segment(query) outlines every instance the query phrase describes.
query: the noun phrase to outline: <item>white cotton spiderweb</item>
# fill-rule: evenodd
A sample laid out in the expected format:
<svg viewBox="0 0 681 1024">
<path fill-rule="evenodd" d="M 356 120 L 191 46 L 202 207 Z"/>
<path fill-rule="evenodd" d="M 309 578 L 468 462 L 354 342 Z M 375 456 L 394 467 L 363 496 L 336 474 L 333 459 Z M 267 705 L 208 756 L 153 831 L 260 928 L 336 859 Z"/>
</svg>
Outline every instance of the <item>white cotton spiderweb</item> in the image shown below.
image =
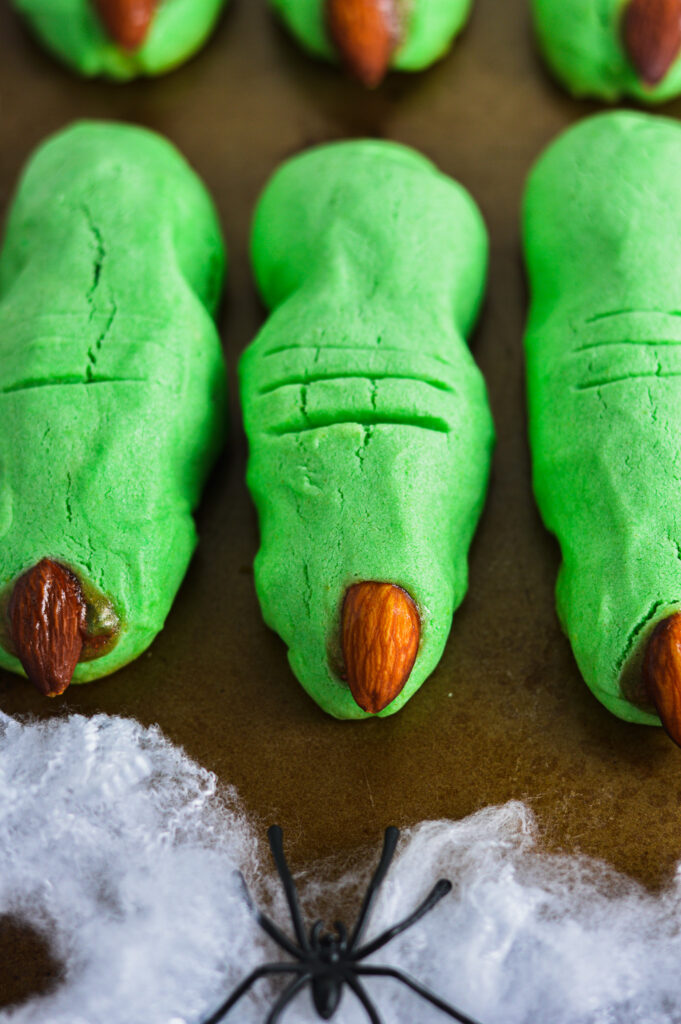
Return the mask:
<svg viewBox="0 0 681 1024">
<path fill-rule="evenodd" d="M 291 935 L 287 911 L 267 850 L 258 848 L 253 827 L 231 793 L 155 730 L 120 718 L 72 716 L 47 723 L 20 723 L 0 714 L 0 913 L 18 916 L 48 936 L 55 958 L 65 965 L 62 980 L 46 994 L 0 1012 L 1 1024 L 199 1024 L 255 965 L 285 958 L 248 914 L 233 869 L 246 870 L 256 901 L 264 900 L 279 925 Z M 373 914 L 368 939 L 410 913 L 439 877 L 450 877 L 455 887 L 422 921 L 370 958 L 406 970 L 481 1024 L 681 1024 L 681 887 L 677 880 L 659 897 L 647 893 L 635 883 L 592 860 L 544 855 L 536 847 L 532 814 L 519 802 L 483 811 L 461 822 L 427 822 L 404 834 Z M 394 980 L 370 979 L 364 983 L 385 1024 L 440 1024 L 449 1019 Z M 380 853 L 381 835 L 374 853 L 361 869 L 328 886 L 311 870 L 300 883 L 304 907 L 348 905 L 350 893 L 357 902 Z M 260 981 L 229 1015 L 225 1024 L 262 1024 L 282 983 Z M 334 1024 L 365 1024 L 366 1014 L 350 992 L 344 993 Z M 282 1019 L 290 1024 L 314 1024 L 309 991 L 302 991 Z"/>
<path fill-rule="evenodd" d="M 215 778 L 164 739 L 157 728 L 145 729 L 131 721 L 99 715 L 91 719 L 75 716 L 42 724 L 21 724 L 0 715 L 0 914 L 15 914 L 49 936 L 54 957 L 65 966 L 63 981 L 46 996 L 0 1013 L 0 1020 L 25 1024 L 168 1024 L 176 1018 L 192 1020 L 207 1007 L 205 999 L 239 977 L 241 959 L 258 959 L 260 943 L 232 875 L 236 865 L 253 864 L 253 834 L 228 793 L 218 794 Z"/>
</svg>

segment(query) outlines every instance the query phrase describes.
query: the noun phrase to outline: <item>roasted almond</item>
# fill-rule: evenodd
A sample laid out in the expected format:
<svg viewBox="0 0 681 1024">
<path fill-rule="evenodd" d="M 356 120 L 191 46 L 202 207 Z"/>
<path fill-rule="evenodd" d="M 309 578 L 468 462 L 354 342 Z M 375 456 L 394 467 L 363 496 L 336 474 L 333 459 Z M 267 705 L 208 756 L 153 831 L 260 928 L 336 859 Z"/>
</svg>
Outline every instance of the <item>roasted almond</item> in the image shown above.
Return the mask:
<svg viewBox="0 0 681 1024">
<path fill-rule="evenodd" d="M 389 67 L 391 56 L 399 43 L 402 32 L 399 0 L 326 0 L 326 18 L 330 36 L 343 62 L 352 74 L 368 87 L 375 87 L 382 81 Z"/>
<path fill-rule="evenodd" d="M 145 40 L 159 0 L 94 0 L 94 4 L 99 16 L 111 38 L 123 49 L 133 51 L 141 47 Z"/>
<path fill-rule="evenodd" d="M 12 644 L 28 677 L 44 695 L 53 696 L 63 693 L 69 685 L 82 651 L 87 609 L 78 580 L 70 570 L 47 557 L 18 579 L 9 602 L 10 634 Z"/>
<path fill-rule="evenodd" d="M 681 746 L 681 613 L 677 613 L 659 622 L 648 640 L 643 665 L 643 683 L 648 696 L 655 708 L 665 730 L 674 742 Z"/>
<path fill-rule="evenodd" d="M 345 664 L 345 676 L 355 701 L 364 711 L 375 714 L 387 707 L 402 690 L 408 679 L 415 661 L 420 641 L 420 617 L 414 602 L 407 592 L 395 584 L 375 582 L 361 582 L 349 588 L 345 596 L 342 613 L 342 646 Z"/>
<path fill-rule="evenodd" d="M 630 0 L 623 12 L 622 30 L 625 48 L 634 66 L 645 84 L 652 87 L 658 84 L 664 77 L 681 49 L 681 0 Z"/>
</svg>

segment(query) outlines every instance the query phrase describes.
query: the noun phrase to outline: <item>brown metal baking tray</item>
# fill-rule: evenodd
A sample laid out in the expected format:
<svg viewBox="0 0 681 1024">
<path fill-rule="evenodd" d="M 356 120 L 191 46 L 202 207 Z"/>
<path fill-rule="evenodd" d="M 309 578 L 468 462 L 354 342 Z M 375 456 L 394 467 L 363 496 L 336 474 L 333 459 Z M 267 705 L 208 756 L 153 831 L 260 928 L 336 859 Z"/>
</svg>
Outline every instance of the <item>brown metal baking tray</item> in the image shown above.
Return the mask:
<svg viewBox="0 0 681 1024">
<path fill-rule="evenodd" d="M 0 216 L 4 218 L 19 169 L 40 139 L 76 118 L 98 117 L 139 122 L 170 136 L 200 173 L 217 201 L 230 253 L 230 275 L 221 325 L 231 384 L 230 441 L 212 476 L 198 515 L 201 543 L 163 632 L 145 656 L 107 680 L 71 687 L 64 698 L 48 702 L 19 677 L 0 672 L 0 708 L 10 714 L 47 716 L 104 712 L 159 724 L 166 735 L 238 791 L 245 808 L 265 827 L 275 820 L 284 827 L 294 870 L 326 855 L 377 847 L 385 825 L 464 816 L 484 806 L 520 797 L 536 810 L 545 847 L 595 855 L 653 887 L 666 881 L 680 852 L 681 754 L 660 730 L 625 724 L 611 716 L 585 688 L 556 618 L 553 595 L 559 549 L 541 525 L 532 497 L 526 429 L 522 342 L 526 297 L 519 242 L 519 207 L 525 176 L 538 153 L 563 128 L 597 108 L 568 98 L 546 75 L 534 50 L 527 0 L 476 0 L 472 22 L 448 57 L 420 76 L 394 75 L 370 95 L 332 68 L 306 57 L 276 24 L 263 0 L 233 0 L 211 42 L 191 63 L 164 78 L 121 86 L 78 79 L 37 48 L 7 4 L 0 5 Z M 268 176 L 284 158 L 317 142 L 365 135 L 397 139 L 421 150 L 469 189 L 482 208 L 491 235 L 491 268 L 487 302 L 471 346 L 487 380 L 498 436 L 488 503 L 471 553 L 469 594 L 455 617 L 449 643 L 437 671 L 405 708 L 391 719 L 341 723 L 325 715 L 304 693 L 289 669 L 284 646 L 260 619 L 251 568 L 258 541 L 256 517 L 244 482 L 246 450 L 236 387 L 237 358 L 264 320 L 247 263 L 249 223 L 255 201 Z M 678 101 L 663 110 L 681 116 Z"/>
</svg>

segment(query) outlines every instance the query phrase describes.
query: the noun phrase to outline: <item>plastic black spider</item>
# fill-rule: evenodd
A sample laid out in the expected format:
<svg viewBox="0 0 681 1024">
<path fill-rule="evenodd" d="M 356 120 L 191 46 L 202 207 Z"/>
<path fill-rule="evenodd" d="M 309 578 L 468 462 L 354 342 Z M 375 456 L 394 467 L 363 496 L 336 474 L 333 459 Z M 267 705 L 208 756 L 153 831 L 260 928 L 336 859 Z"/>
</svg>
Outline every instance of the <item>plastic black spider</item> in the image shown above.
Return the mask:
<svg viewBox="0 0 681 1024">
<path fill-rule="evenodd" d="M 439 880 L 425 899 L 409 916 L 364 945 L 360 945 L 377 892 L 387 873 L 395 851 L 400 830 L 392 826 L 386 829 L 382 854 L 366 893 L 350 938 L 342 922 L 334 923 L 335 933 L 323 932 L 323 921 L 317 920 L 306 935 L 296 888 L 283 851 L 282 829 L 273 825 L 268 832 L 271 851 L 285 891 L 297 943 L 288 938 L 270 919 L 256 908 L 247 889 L 243 876 L 239 873 L 248 906 L 260 926 L 279 946 L 293 958 L 293 962 L 267 963 L 253 971 L 203 1024 L 217 1024 L 258 979 L 270 975 L 290 973 L 297 975 L 283 991 L 270 1011 L 265 1024 L 275 1024 L 294 997 L 307 983 L 311 983 L 313 1003 L 320 1018 L 328 1021 L 337 1010 L 345 984 L 351 988 L 365 1009 L 371 1024 L 382 1024 L 380 1018 L 359 977 L 383 976 L 395 978 L 461 1024 L 477 1024 L 474 1020 L 456 1010 L 403 971 L 387 966 L 363 966 L 360 962 L 413 925 L 436 905 L 451 889 L 451 883 L 445 879 Z"/>
</svg>

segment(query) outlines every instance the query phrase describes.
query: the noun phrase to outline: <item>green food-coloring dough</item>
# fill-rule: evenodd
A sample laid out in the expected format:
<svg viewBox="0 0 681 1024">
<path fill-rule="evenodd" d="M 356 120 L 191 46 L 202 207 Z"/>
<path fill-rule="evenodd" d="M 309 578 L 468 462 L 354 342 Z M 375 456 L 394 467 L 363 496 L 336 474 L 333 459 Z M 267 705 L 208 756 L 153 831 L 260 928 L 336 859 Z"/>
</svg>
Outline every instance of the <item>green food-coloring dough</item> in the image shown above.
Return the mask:
<svg viewBox="0 0 681 1024">
<path fill-rule="evenodd" d="M 625 96 L 650 104 L 663 102 L 681 93 L 681 55 L 672 65 L 658 86 L 650 87 L 642 82 L 625 49 L 622 32 L 622 14 L 628 0 L 532 0 L 535 27 L 539 45 L 547 62 L 555 74 L 576 97 L 595 96 L 608 101 L 616 101 Z"/>
<path fill-rule="evenodd" d="M 331 144 L 293 159 L 276 172 L 258 204 L 252 238 L 253 263 L 262 297 L 273 313 L 240 364 L 242 402 L 249 445 L 248 482 L 260 515 L 261 545 L 255 564 L 256 586 L 265 620 L 288 644 L 290 665 L 306 690 L 326 711 L 339 718 L 365 718 L 342 679 L 339 630 L 342 600 L 349 585 L 365 579 L 403 586 L 416 602 L 423 624 L 420 650 L 405 688 L 380 715 L 394 714 L 438 665 L 455 611 L 467 588 L 467 552 L 485 496 L 494 433 L 484 383 L 464 340 L 478 313 L 486 276 L 487 242 L 482 216 L 466 191 L 417 153 L 394 143 L 362 141 Z"/>
<path fill-rule="evenodd" d="M 123 49 L 110 39 L 96 11 L 93 0 L 11 0 L 15 7 L 24 15 L 35 34 L 51 52 L 84 76 L 104 76 L 125 81 L 137 76 L 162 74 L 185 61 L 201 47 L 213 29 L 225 0 L 160 0 L 144 44 L 137 50 L 130 52 Z"/>
<path fill-rule="evenodd" d="M 448 51 L 455 37 L 465 25 L 472 5 L 472 0 L 408 0 L 406 6 L 404 40 L 392 56 L 391 67 L 405 71 L 419 71 L 434 63 Z M 325 0 L 269 0 L 272 5 L 292 33 L 306 50 L 315 55 L 333 61 L 337 60 L 336 52 L 327 30 L 325 15 Z"/>
<path fill-rule="evenodd" d="M 566 133 L 541 158 L 529 179 L 524 206 L 524 233 L 532 299 L 526 338 L 530 424 L 535 492 L 545 523 L 559 540 L 563 559 L 557 586 L 558 610 L 583 676 L 597 697 L 614 713 L 630 721 L 657 723 L 640 691 L 640 663 L 647 638 L 658 621 L 681 607 L 681 195 L 678 184 L 681 167 L 681 126 L 669 120 L 644 114 L 614 113 L 588 119 Z"/>
<path fill-rule="evenodd" d="M 224 274 L 224 254 L 217 217 L 203 185 L 173 147 L 156 134 L 131 126 L 82 122 L 42 144 L 26 168 L 10 211 L 0 262 L 0 584 L 6 594 L 18 576 L 46 556 L 70 566 L 85 584 L 95 587 L 110 600 L 123 626 L 117 644 L 108 655 L 76 666 L 74 681 L 87 681 L 112 672 L 141 653 L 161 629 L 197 541 L 191 513 L 222 436 L 225 383 L 224 364 L 213 318 Z M 0 645 L 0 665 L 21 673 L 19 662 Z"/>
</svg>

